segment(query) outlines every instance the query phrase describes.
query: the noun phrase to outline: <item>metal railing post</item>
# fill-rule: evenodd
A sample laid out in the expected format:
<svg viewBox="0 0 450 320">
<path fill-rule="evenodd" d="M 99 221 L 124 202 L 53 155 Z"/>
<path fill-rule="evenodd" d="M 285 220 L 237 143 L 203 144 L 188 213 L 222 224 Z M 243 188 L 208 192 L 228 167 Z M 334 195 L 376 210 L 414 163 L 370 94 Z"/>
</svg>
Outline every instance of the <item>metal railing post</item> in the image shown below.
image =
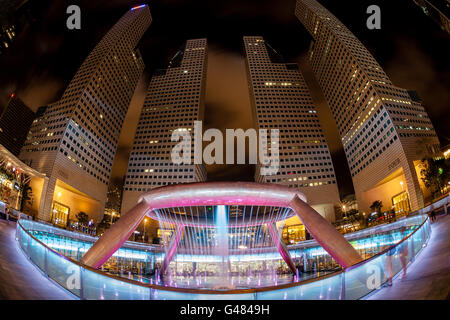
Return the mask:
<svg viewBox="0 0 450 320">
<path fill-rule="evenodd" d="M 31 260 L 30 247 L 30 243 L 32 238 L 27 234 L 28 241 L 27 242 L 27 255 L 30 260 Z"/>
<path fill-rule="evenodd" d="M 340 300 L 346 300 L 345 283 L 345 269 L 344 269 L 341 275 L 341 287 L 340 296 Z"/>
<path fill-rule="evenodd" d="M 48 279 L 49 277 L 48 270 L 48 266 L 47 259 L 48 251 L 46 247 L 42 248 L 44 249 L 44 271 L 47 277 Z"/>
</svg>

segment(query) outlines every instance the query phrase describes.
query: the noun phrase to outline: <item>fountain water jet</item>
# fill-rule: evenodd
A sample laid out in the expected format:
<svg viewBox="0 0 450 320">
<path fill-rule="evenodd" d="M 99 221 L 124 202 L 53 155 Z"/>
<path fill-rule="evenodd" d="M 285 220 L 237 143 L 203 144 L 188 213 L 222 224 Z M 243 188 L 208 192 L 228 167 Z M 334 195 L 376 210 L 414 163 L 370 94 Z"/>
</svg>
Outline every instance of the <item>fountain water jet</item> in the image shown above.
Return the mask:
<svg viewBox="0 0 450 320">
<path fill-rule="evenodd" d="M 220 263 L 218 275 L 219 278 L 218 285 L 214 288 L 219 289 L 232 289 L 233 285 L 230 283 L 228 275 L 229 261 L 229 254 L 228 231 L 228 218 L 227 209 L 225 205 L 219 205 L 216 207 L 215 218 L 215 243 L 214 250 L 216 255 L 220 257 Z"/>
</svg>

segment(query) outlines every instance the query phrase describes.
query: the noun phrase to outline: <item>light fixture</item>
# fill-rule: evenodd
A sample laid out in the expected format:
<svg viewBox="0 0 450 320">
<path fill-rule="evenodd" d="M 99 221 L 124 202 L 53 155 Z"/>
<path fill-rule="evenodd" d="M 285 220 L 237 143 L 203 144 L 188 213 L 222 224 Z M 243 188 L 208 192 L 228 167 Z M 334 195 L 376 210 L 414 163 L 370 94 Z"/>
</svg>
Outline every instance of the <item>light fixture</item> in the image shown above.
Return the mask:
<svg viewBox="0 0 450 320">
<path fill-rule="evenodd" d="M 136 6 L 131 8 L 131 11 L 135 11 L 134 10 L 142 8 L 146 6 L 145 4 L 143 5 Z"/>
</svg>

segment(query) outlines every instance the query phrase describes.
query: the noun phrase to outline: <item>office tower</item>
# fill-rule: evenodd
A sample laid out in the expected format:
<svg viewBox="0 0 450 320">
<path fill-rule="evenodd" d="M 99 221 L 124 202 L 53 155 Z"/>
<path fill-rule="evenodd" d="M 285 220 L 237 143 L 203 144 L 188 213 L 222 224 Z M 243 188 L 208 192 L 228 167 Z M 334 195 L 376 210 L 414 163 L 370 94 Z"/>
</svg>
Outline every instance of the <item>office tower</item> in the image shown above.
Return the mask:
<svg viewBox="0 0 450 320">
<path fill-rule="evenodd" d="M 279 129 L 279 172 L 273 175 L 262 176 L 258 167 L 255 176 L 257 182 L 262 182 L 282 184 L 298 189 L 306 195 L 309 204 L 330 221 L 334 221 L 334 204 L 339 203 L 339 195 L 334 170 L 327 143 L 322 130 L 317 113 L 308 89 L 297 64 L 293 63 L 285 63 L 280 55 L 261 37 L 244 37 L 247 72 L 254 118 L 258 129 Z"/>
<path fill-rule="evenodd" d="M 152 76 L 138 124 L 129 160 L 123 195 L 121 215 L 125 213 L 135 205 L 142 194 L 151 189 L 172 184 L 206 181 L 206 171 L 203 165 L 189 164 L 178 165 L 173 163 L 171 157 L 172 148 L 179 142 L 172 142 L 171 137 L 174 130 L 179 130 L 192 133 L 192 153 L 194 149 L 193 144 L 194 121 L 203 119 L 206 82 L 207 60 L 207 39 L 201 39 L 187 40 L 184 48 L 177 52 L 171 61 L 167 69 L 157 70 Z M 157 222 L 153 221 L 148 232 L 150 238 L 156 238 Z"/>
<path fill-rule="evenodd" d="M 101 221 L 113 162 L 122 125 L 135 89 L 144 69 L 144 64 L 136 46 L 151 22 L 151 14 L 147 5 L 133 8 L 124 15 L 101 40 L 85 60 L 64 92 L 61 99 L 47 108 L 35 122 L 31 129 L 25 145 L 19 157 L 31 166 L 49 177 L 48 184 L 44 186 L 43 197 L 40 201 L 39 212 L 40 219 L 63 225 L 70 219 L 75 220 L 74 216 L 81 211 L 86 212 L 95 221 Z"/>
<path fill-rule="evenodd" d="M 10 48 L 13 44 L 17 36 L 28 27 L 41 20 L 50 3 L 50 0 L 0 0 L 0 55 Z"/>
<path fill-rule="evenodd" d="M 431 17 L 432 20 L 440 26 L 442 30 L 447 31 L 445 32 L 450 33 L 450 4 L 449 0 L 413 0 L 416 5 L 420 7 L 427 16 Z"/>
<path fill-rule="evenodd" d="M 28 108 L 21 99 L 19 99 L 13 92 L 10 96 L 9 102 L 0 115 L 0 143 L 16 156 L 18 156 L 27 136 L 29 130 L 36 116 L 34 112 Z"/>
<path fill-rule="evenodd" d="M 110 182 L 107 194 L 107 199 L 105 205 L 104 215 L 103 220 L 111 225 L 120 218 L 120 214 L 122 198 L 123 187 L 125 175 L 121 181 L 114 181 L 114 179 Z"/>
<path fill-rule="evenodd" d="M 340 135 L 350 169 L 360 210 L 366 213 L 374 211 L 369 206 L 378 199 L 383 202 L 383 211 L 394 209 L 399 214 L 422 207 L 427 193 L 420 178 L 420 160 L 439 152 L 439 141 L 429 118 L 417 95 L 404 89 L 394 86 L 385 72 L 359 40 L 333 15 L 315 0 L 298 0 L 295 14 L 314 38 L 310 47 L 309 58 L 312 68 L 333 113 Z"/>
</svg>

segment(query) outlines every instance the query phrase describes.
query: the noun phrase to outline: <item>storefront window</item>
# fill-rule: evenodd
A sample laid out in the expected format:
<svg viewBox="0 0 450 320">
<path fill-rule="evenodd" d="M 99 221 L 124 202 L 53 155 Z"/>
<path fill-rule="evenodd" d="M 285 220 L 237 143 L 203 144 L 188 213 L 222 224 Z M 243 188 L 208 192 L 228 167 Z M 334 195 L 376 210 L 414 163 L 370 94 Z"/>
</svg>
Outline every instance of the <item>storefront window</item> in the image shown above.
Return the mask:
<svg viewBox="0 0 450 320">
<path fill-rule="evenodd" d="M 396 217 L 397 216 L 401 216 L 405 215 L 410 212 L 410 207 L 409 198 L 407 192 L 405 191 L 393 197 L 392 200 L 393 205 Z"/>
<path fill-rule="evenodd" d="M 67 224 L 70 209 L 66 206 L 57 202 L 53 202 L 52 213 L 52 222 L 53 224 L 58 226 L 65 227 Z"/>
<path fill-rule="evenodd" d="M 305 240 L 305 226 L 302 224 L 298 224 L 300 225 L 296 225 L 288 226 L 284 227 L 282 235 L 284 242 L 288 244 L 292 244 Z"/>
<path fill-rule="evenodd" d="M 19 185 L 15 180 L 9 180 L 9 178 L 2 176 L 0 180 L 0 200 L 8 204 L 8 206 L 15 207 L 17 200 Z"/>
<path fill-rule="evenodd" d="M 163 244 L 168 244 L 174 232 L 174 230 L 172 229 L 164 229 L 158 228 L 157 231 L 157 236 L 160 240 L 160 243 Z"/>
</svg>

